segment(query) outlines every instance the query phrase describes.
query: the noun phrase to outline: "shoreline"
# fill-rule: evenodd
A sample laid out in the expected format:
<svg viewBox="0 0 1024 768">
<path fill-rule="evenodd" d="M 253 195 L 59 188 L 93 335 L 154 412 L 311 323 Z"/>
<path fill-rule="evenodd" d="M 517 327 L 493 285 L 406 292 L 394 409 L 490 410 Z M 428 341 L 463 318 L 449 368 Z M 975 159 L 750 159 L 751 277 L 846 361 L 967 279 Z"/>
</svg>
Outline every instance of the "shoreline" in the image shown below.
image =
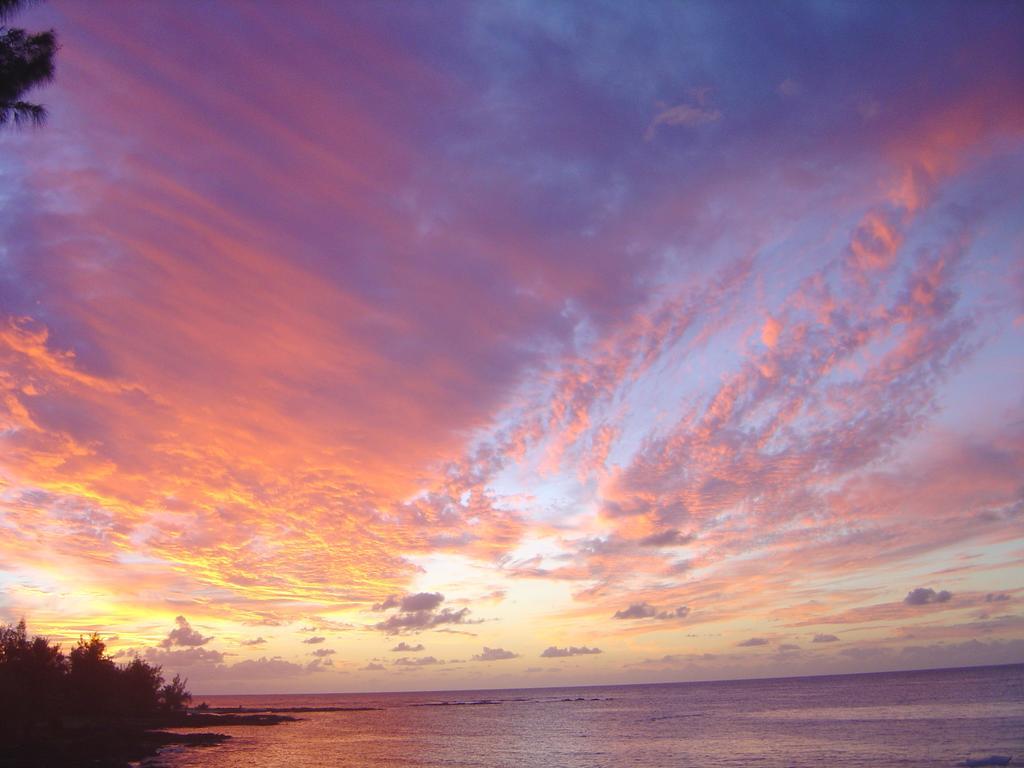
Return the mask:
<svg viewBox="0 0 1024 768">
<path fill-rule="evenodd" d="M 265 712 L 245 712 L 221 713 L 192 710 L 148 718 L 109 720 L 92 720 L 76 718 L 32 723 L 22 738 L 7 741 L 12 754 L 0 756 L 0 768 L 126 768 L 143 760 L 157 756 L 162 748 L 172 746 L 202 747 L 219 745 L 232 738 L 229 734 L 206 731 L 211 728 L 228 728 L 240 726 L 272 726 L 298 720 L 290 715 Z M 166 729 L 197 729 L 198 732 L 175 733 Z"/>
</svg>

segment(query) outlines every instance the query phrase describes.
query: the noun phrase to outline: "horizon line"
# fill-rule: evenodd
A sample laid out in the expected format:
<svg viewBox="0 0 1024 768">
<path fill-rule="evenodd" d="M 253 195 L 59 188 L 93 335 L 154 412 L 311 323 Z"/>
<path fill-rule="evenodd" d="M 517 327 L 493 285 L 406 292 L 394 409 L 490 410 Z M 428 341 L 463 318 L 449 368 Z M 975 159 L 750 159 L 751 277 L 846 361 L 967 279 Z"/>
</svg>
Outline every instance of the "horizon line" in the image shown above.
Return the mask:
<svg viewBox="0 0 1024 768">
<path fill-rule="evenodd" d="M 216 696 L 220 697 L 239 696 L 344 696 L 397 695 L 435 693 L 468 693 L 498 691 L 552 690 L 639 687 L 682 685 L 699 685 L 731 683 L 818 679 L 862 676 L 944 672 L 1024 666 L 1024 660 L 1014 662 L 995 664 L 981 664 L 950 667 L 933 667 L 820 674 L 729 678 L 722 678 L 710 680 L 689 680 L 629 683 L 527 686 L 488 688 L 449 688 L 387 691 L 340 691 L 275 693 L 271 692 L 253 693 L 209 693 L 193 694 L 193 699 Z"/>
</svg>

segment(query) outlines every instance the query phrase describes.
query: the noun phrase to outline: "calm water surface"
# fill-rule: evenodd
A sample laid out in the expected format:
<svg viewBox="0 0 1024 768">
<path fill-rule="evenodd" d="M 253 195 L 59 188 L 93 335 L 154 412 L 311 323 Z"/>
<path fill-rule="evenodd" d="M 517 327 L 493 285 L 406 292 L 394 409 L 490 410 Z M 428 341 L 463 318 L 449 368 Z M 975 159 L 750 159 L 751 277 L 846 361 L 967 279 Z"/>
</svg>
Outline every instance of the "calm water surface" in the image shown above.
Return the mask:
<svg viewBox="0 0 1024 768">
<path fill-rule="evenodd" d="M 153 765 L 204 768 L 352 766 L 365 767 L 563 768 L 722 766 L 775 766 L 849 768 L 888 766 L 920 767 L 951 766 L 967 757 L 993 754 L 1016 755 L 1014 763 L 1024 765 L 1024 665 L 1005 667 L 758 681 L 431 693 L 202 697 L 213 706 L 278 707 L 313 706 L 379 706 L 378 711 L 303 713 L 301 721 L 272 727 L 223 729 L 234 737 L 223 746 L 166 751 Z"/>
</svg>

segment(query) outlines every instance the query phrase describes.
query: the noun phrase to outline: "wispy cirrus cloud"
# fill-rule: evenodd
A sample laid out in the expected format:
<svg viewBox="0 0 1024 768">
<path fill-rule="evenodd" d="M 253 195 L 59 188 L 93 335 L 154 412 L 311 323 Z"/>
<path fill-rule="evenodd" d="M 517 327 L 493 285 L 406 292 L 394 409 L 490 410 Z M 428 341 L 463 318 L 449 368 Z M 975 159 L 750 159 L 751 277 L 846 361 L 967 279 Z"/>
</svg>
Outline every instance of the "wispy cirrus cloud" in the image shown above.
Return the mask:
<svg viewBox="0 0 1024 768">
<path fill-rule="evenodd" d="M 727 24 L 695 25 L 682 8 L 577 9 L 495 5 L 404 17 L 385 8 L 301 7 L 295 19 L 270 6 L 238 12 L 227 48 L 215 8 L 112 4 L 32 8 L 61 31 L 63 48 L 47 132 L 0 136 L 3 252 L 0 259 L 0 611 L 10 620 L 25 612 L 61 639 L 109 623 L 123 647 L 148 647 L 168 663 L 281 675 L 318 675 L 303 644 L 345 629 L 339 660 L 426 649 L 388 636 L 431 630 L 469 659 L 464 626 L 473 623 L 488 654 L 509 643 L 532 658 L 524 625 L 581 643 L 554 651 L 602 647 L 610 665 L 612 640 L 643 636 L 653 669 L 717 669 L 716 653 L 750 671 L 763 654 L 735 649 L 737 639 L 776 637 L 765 623 L 777 619 L 814 640 L 778 664 L 878 663 L 941 657 L 931 645 L 904 655 L 887 634 L 934 624 L 956 642 L 996 633 L 980 650 L 1002 659 L 1021 630 L 1010 621 L 975 626 L 967 612 L 1013 613 L 1010 577 L 1018 570 L 1024 445 L 1019 396 L 990 382 L 1018 380 L 1024 274 L 1018 266 L 1024 113 L 1018 98 L 1020 10 L 1002 4 L 926 16 L 862 5 L 823 26 L 816 12 L 757 8 Z M 246 657 L 269 625 L 283 657 L 226 659 L 211 645 L 226 637 Z M 184 34 L 206 53 L 219 78 L 198 82 L 178 43 Z M 332 33 L 299 54 L 289 42 L 291 23 Z M 678 641 L 693 631 L 701 652 L 678 654 Z M 870 588 L 835 585 L 855 571 Z"/>
<path fill-rule="evenodd" d="M 655 137 L 659 128 L 677 126 L 693 127 L 718 122 L 722 117 L 722 113 L 717 109 L 707 106 L 702 103 L 681 103 L 673 106 L 666 106 L 655 115 L 645 132 L 644 136 L 645 140 L 650 141 Z"/>
</svg>

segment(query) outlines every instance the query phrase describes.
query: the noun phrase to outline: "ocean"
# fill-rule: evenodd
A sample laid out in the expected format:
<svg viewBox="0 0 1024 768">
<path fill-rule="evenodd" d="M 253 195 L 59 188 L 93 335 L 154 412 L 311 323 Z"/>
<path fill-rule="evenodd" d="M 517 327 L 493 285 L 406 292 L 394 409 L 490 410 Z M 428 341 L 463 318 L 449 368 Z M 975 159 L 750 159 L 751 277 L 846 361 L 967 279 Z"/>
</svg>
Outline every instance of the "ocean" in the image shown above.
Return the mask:
<svg viewBox="0 0 1024 768">
<path fill-rule="evenodd" d="M 301 721 L 272 726 L 221 729 L 234 737 L 218 747 L 168 749 L 151 764 L 179 768 L 310 768 L 346 766 L 353 768 L 619 768 L 625 766 L 656 768 L 747 766 L 810 768 L 878 768 L 882 766 L 933 768 L 993 754 L 1017 756 L 1011 764 L 1024 764 L 1024 665 L 996 667 L 745 681 L 421 693 L 210 696 L 196 698 L 215 707 L 278 708 L 307 707 L 374 707 L 364 711 L 301 713 Z"/>
</svg>

